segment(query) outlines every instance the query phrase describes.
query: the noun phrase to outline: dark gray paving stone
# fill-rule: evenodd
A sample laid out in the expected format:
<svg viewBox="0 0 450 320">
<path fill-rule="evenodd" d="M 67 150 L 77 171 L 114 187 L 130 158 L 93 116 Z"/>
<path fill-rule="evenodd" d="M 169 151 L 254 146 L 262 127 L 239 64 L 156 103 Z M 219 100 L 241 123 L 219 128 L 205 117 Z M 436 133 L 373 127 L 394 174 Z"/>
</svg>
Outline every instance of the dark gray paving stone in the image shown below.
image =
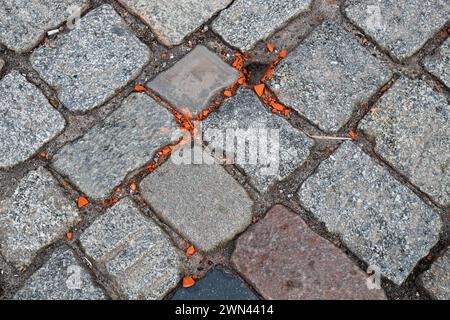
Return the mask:
<svg viewBox="0 0 450 320">
<path fill-rule="evenodd" d="M 409 57 L 418 50 L 443 27 L 450 16 L 450 2 L 447 0 L 435 0 L 431 1 L 413 0 L 350 0 L 345 10 L 348 17 L 380 45 L 395 57 L 401 59 Z"/>
<path fill-rule="evenodd" d="M 10 49 L 19 52 L 24 52 L 29 50 L 36 46 L 43 38 L 46 31 L 59 25 L 68 19 L 72 14 L 71 8 L 79 8 L 80 12 L 86 8 L 89 2 L 88 0 L 41 0 L 37 1 L 21 0 L 2 0 L 0 7 L 0 15 L 2 18 L 0 21 L 0 41 Z"/>
<path fill-rule="evenodd" d="M 20 181 L 13 195 L 1 203 L 0 208 L 0 251 L 7 260 L 19 269 L 28 266 L 36 255 L 37 251 L 63 237 L 70 227 L 79 222 L 80 218 L 75 204 L 64 195 L 58 184 L 46 169 L 40 167 L 36 170 L 31 171 Z"/>
<path fill-rule="evenodd" d="M 67 108 L 73 111 L 87 111 L 102 104 L 114 95 L 119 90 L 138 75 L 145 64 L 149 61 L 150 51 L 129 29 L 124 21 L 110 5 L 104 5 L 90 12 L 80 20 L 80 26 L 50 42 L 34 51 L 31 57 L 31 62 L 33 66 L 40 74 L 45 81 L 56 88 L 60 100 Z"/>
<path fill-rule="evenodd" d="M 299 194 L 301 204 L 319 219 L 324 222 L 330 232 L 340 235 L 344 243 L 358 256 L 369 264 L 379 269 L 383 275 L 397 284 L 401 284 L 413 269 L 419 260 L 428 254 L 430 249 L 437 243 L 442 226 L 442 222 L 438 213 L 427 205 L 413 192 L 390 175 L 388 171 L 373 160 L 352 142 L 345 142 L 337 151 L 320 165 L 316 173 L 307 179 L 300 189 Z"/>
<path fill-rule="evenodd" d="M 120 107 L 101 123 L 92 128 L 86 135 L 72 143 L 65 146 L 55 155 L 53 165 L 56 170 L 69 177 L 70 180 L 89 196 L 98 199 L 106 197 L 125 177 L 129 173 L 141 167 L 152 159 L 156 150 L 172 142 L 176 142 L 182 135 L 172 114 L 147 95 L 143 93 L 133 93 L 126 99 Z"/>
<path fill-rule="evenodd" d="M 123 199 L 106 212 L 107 213 L 98 219 L 81 235 L 80 240 L 85 252 L 99 264 L 104 267 L 113 278 L 122 292 L 130 299 L 161 299 L 172 289 L 176 286 L 180 278 L 180 263 L 179 252 L 172 244 L 169 238 L 156 223 L 142 215 L 129 199 Z"/>
<path fill-rule="evenodd" d="M 15 294 L 14 299 L 21 300 L 98 300 L 106 298 L 103 292 L 93 281 L 89 273 L 78 263 L 70 249 L 64 248 L 59 248 L 54 252 L 46 263 L 27 280 L 22 288 Z"/>
<path fill-rule="evenodd" d="M 172 297 L 172 300 L 258 300 L 258 298 L 238 276 L 228 269 L 217 265 L 213 270 L 208 272 L 205 277 L 197 281 L 195 285 L 189 288 L 179 288 Z"/>
<path fill-rule="evenodd" d="M 232 0 L 179 0 L 175 1 L 155 0 L 151 1 L 143 0 L 119 0 L 124 6 L 137 15 L 146 23 L 149 25 L 161 42 L 168 46 L 180 44 L 184 39 L 187 36 L 209 20 L 213 15 L 227 6 Z"/>
<path fill-rule="evenodd" d="M 354 110 L 358 105 L 366 102 L 383 85 L 389 80 L 392 74 L 385 64 L 374 57 L 363 47 L 359 43 L 355 37 L 332 22 L 325 22 L 319 27 L 278 65 L 269 84 L 281 102 L 294 109 L 325 131 L 336 131 L 346 123 Z"/>
<path fill-rule="evenodd" d="M 218 112 L 212 113 L 202 124 L 204 139 L 210 147 L 226 151 L 229 158 L 234 157 L 234 162 L 241 167 L 250 178 L 253 185 L 261 192 L 265 192 L 271 184 L 285 178 L 297 168 L 309 156 L 309 150 L 314 142 L 301 132 L 293 128 L 285 119 L 267 112 L 255 93 L 247 89 L 240 88 L 233 97 L 225 101 Z M 234 139 L 230 130 L 235 130 L 236 136 L 233 144 L 227 143 L 227 139 Z M 255 162 L 249 153 L 253 150 L 257 160 Z M 244 148 L 243 144 L 246 140 L 248 144 Z M 264 148 L 264 143 L 267 143 L 267 148 Z"/>
<path fill-rule="evenodd" d="M 377 103 L 360 123 L 360 128 L 375 139 L 376 144 L 375 148 L 376 152 L 409 178 L 411 182 L 443 205 L 450 205 L 450 155 L 448 151 L 450 146 L 450 106 L 445 94 L 437 93 L 425 81 L 401 78 L 393 86 Z"/>
<path fill-rule="evenodd" d="M 425 58 L 424 63 L 426 69 L 439 78 L 446 86 L 450 88 L 450 37 L 436 50 L 432 56 Z"/>
<path fill-rule="evenodd" d="M 214 31 L 221 35 L 225 41 L 243 51 L 247 51 L 253 48 L 258 41 L 265 39 L 288 22 L 292 18 L 304 12 L 308 11 L 312 2 L 311 0 L 292 0 L 288 1 L 278 0 L 265 1 L 251 0 L 235 0 L 230 7 L 222 11 L 212 24 Z"/>
<path fill-rule="evenodd" d="M 442 256 L 439 257 L 433 264 L 430 269 L 425 272 L 421 275 L 420 279 L 423 285 L 436 299 L 445 300 L 450 300 L 450 251 L 447 249 Z"/>
<path fill-rule="evenodd" d="M 233 85 L 239 77 L 239 72 L 224 62 L 215 54 L 202 45 L 199 45 L 171 68 L 157 76 L 154 80 L 150 81 L 147 85 L 167 100 L 180 111 L 185 114 L 195 115 L 209 106 L 211 99 L 224 89 Z"/>
<path fill-rule="evenodd" d="M 3 78 L 0 82 L 0 99 L 2 102 L 0 105 L 0 167 L 10 167 L 26 160 L 39 150 L 42 146 L 62 132 L 65 126 L 65 121 L 61 114 L 51 106 L 47 99 L 37 87 L 27 81 L 25 77 L 16 71 L 12 71 Z"/>
</svg>

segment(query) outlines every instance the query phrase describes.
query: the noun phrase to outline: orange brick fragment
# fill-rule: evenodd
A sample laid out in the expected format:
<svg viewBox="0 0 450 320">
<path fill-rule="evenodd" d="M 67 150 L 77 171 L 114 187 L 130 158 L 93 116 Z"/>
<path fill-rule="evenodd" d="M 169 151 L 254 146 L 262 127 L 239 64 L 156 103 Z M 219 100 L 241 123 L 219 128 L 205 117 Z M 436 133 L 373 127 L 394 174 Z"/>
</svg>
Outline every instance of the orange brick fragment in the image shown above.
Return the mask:
<svg viewBox="0 0 450 320">
<path fill-rule="evenodd" d="M 85 207 L 89 203 L 88 199 L 84 198 L 86 197 L 80 196 L 79 195 L 77 203 L 77 207 L 81 209 L 81 208 Z"/>
<path fill-rule="evenodd" d="M 263 95 L 265 87 L 265 84 L 259 84 L 254 86 L 254 89 L 258 96 L 261 97 Z"/>
<path fill-rule="evenodd" d="M 353 140 L 357 139 L 358 135 L 358 134 L 357 132 L 352 130 L 353 131 L 349 131 L 348 133 L 349 137 L 353 139 Z"/>
<path fill-rule="evenodd" d="M 186 288 L 193 287 L 191 286 L 195 285 L 195 280 L 191 277 L 184 277 L 182 283 L 183 287 Z"/>
<path fill-rule="evenodd" d="M 146 92 L 147 90 L 144 86 L 140 85 L 136 85 L 134 89 L 136 92 Z"/>
<path fill-rule="evenodd" d="M 191 245 L 186 251 L 186 254 L 189 255 L 193 255 L 196 251 L 194 247 L 194 246 Z"/>
</svg>

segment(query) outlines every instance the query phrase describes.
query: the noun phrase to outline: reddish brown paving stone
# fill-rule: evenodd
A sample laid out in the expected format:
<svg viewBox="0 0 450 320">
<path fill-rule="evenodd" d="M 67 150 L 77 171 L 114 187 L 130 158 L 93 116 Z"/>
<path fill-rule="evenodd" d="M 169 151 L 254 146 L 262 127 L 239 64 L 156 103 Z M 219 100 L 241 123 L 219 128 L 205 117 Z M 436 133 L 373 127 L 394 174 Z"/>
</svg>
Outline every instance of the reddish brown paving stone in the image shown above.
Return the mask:
<svg viewBox="0 0 450 320">
<path fill-rule="evenodd" d="M 265 218 L 253 226 L 237 240 L 236 249 L 231 259 L 237 269 L 255 288 L 265 299 L 386 299 L 384 292 L 380 290 L 368 290 L 367 285 L 367 276 L 340 250 L 330 242 L 314 233 L 295 213 L 280 205 L 276 205 L 269 212 Z"/>
</svg>

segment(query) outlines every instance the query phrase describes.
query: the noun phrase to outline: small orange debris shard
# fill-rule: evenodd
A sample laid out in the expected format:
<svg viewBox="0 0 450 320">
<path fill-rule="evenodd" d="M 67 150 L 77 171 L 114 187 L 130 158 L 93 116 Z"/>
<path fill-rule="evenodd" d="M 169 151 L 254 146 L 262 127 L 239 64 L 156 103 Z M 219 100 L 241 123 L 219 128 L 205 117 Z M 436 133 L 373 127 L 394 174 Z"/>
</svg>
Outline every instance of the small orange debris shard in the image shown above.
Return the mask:
<svg viewBox="0 0 450 320">
<path fill-rule="evenodd" d="M 193 287 L 191 286 L 195 285 L 195 280 L 191 277 L 184 277 L 182 283 L 183 287 L 186 288 Z"/>
<path fill-rule="evenodd" d="M 196 251 L 194 247 L 194 246 L 191 245 L 186 251 L 186 254 L 189 255 L 193 255 Z"/>
<path fill-rule="evenodd" d="M 254 86 L 254 89 L 258 96 L 261 97 L 263 95 L 265 87 L 265 84 L 259 84 Z"/>
<path fill-rule="evenodd" d="M 73 237 L 73 232 L 70 231 L 66 233 L 66 235 L 67 239 L 71 240 Z"/>
<path fill-rule="evenodd" d="M 352 130 L 353 131 L 349 131 L 348 134 L 351 139 L 356 140 L 358 136 L 358 133 L 357 132 Z"/>
<path fill-rule="evenodd" d="M 40 155 L 42 158 L 46 158 L 47 155 L 45 151 L 44 151 L 40 153 Z"/>
<path fill-rule="evenodd" d="M 146 92 L 147 90 L 144 86 L 140 85 L 136 85 L 134 89 L 136 92 Z"/>
<path fill-rule="evenodd" d="M 280 57 L 285 58 L 287 55 L 287 51 L 283 49 L 282 51 L 281 49 L 280 56 Z"/>
<path fill-rule="evenodd" d="M 267 45 L 266 46 L 269 52 L 273 52 L 274 50 L 274 48 L 272 44 L 271 43 L 267 43 Z"/>
<path fill-rule="evenodd" d="M 225 90 L 224 92 L 224 96 L 227 97 L 231 97 L 233 94 L 231 90 Z"/>
<path fill-rule="evenodd" d="M 88 199 L 84 198 L 86 197 L 80 196 L 78 198 L 77 204 L 78 208 L 82 208 L 88 204 L 89 204 L 89 203 Z"/>
</svg>

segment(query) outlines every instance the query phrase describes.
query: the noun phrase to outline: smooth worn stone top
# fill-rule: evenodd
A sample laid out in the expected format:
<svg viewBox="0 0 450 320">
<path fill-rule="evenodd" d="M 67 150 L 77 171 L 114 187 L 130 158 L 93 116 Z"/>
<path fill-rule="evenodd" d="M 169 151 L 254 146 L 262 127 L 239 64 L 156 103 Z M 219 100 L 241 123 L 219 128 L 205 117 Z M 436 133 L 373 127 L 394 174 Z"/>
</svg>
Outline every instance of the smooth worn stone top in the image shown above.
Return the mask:
<svg viewBox="0 0 450 320">
<path fill-rule="evenodd" d="M 0 204 L 0 250 L 3 256 L 16 267 L 20 269 L 29 265 L 34 257 L 37 251 L 64 236 L 66 232 L 80 220 L 77 208 L 63 193 L 58 184 L 46 169 L 40 167 L 36 170 L 31 171 L 20 181 L 13 195 Z"/>
<path fill-rule="evenodd" d="M 446 86 L 450 88 L 450 38 L 448 38 L 434 53 L 433 55 L 428 57 L 424 59 L 424 64 L 427 70 L 439 78 Z"/>
<path fill-rule="evenodd" d="M 216 266 L 213 270 L 208 272 L 205 277 L 196 282 L 195 286 L 187 288 L 179 288 L 175 293 L 171 300 L 258 300 L 258 298 L 239 277 L 230 270 L 221 266 Z"/>
<path fill-rule="evenodd" d="M 450 300 L 450 252 L 447 248 L 446 250 L 433 264 L 430 269 L 423 273 L 420 277 L 422 283 L 425 288 L 436 298 L 442 300 Z"/>
<path fill-rule="evenodd" d="M 392 74 L 386 65 L 372 55 L 363 47 L 359 43 L 355 37 L 334 23 L 326 21 L 320 26 L 278 65 L 269 84 L 281 102 L 294 109 L 325 131 L 336 131 L 348 121 L 353 111 L 360 105 L 366 102 L 374 94 L 391 78 Z"/>
<path fill-rule="evenodd" d="M 106 298 L 102 290 L 96 286 L 88 272 L 78 263 L 70 249 L 62 247 L 57 249 L 51 256 L 47 262 L 27 280 L 22 288 L 15 294 L 14 299 L 21 300 L 100 300 Z"/>
<path fill-rule="evenodd" d="M 124 6 L 137 15 L 146 23 L 150 26 L 152 30 L 161 42 L 168 46 L 176 45 L 182 43 L 185 37 L 197 29 L 219 11 L 226 7 L 232 0 L 179 0 L 175 1 L 159 0 L 119 0 Z"/>
<path fill-rule="evenodd" d="M 54 40 L 35 50 L 31 57 L 31 62 L 33 66 L 40 74 L 45 81 L 56 88 L 61 102 L 69 109 L 73 111 L 87 111 L 104 103 L 129 82 L 139 75 L 143 66 L 149 61 L 150 51 L 130 30 L 118 13 L 110 5 L 104 5 L 90 12 L 79 21 L 79 26 L 68 33 L 59 36 Z"/>
<path fill-rule="evenodd" d="M 192 153 L 204 158 L 199 164 L 182 162 L 174 160 L 175 154 L 165 163 L 144 179 L 141 183 L 141 191 L 144 197 L 159 217 L 194 244 L 196 248 L 202 251 L 207 251 L 213 249 L 219 245 L 231 240 L 237 234 L 243 231 L 251 222 L 251 208 L 253 203 L 244 189 L 226 171 L 223 167 L 215 163 L 213 159 L 205 153 L 201 153 L 197 147 L 192 150 L 186 146 L 176 153 Z"/>
<path fill-rule="evenodd" d="M 350 0 L 345 10 L 346 14 L 354 23 L 364 30 L 364 32 L 395 57 L 399 59 L 403 59 L 411 56 L 415 53 L 444 26 L 450 16 L 450 2 L 447 0 L 435 0 L 431 1 L 415 0 Z"/>
<path fill-rule="evenodd" d="M 391 176 L 386 169 L 373 160 L 356 145 L 352 142 L 346 142 L 339 147 L 337 151 L 320 165 L 316 173 L 306 180 L 299 190 L 300 203 L 319 219 L 324 222 L 330 232 L 338 234 L 349 249 L 375 269 L 379 269 L 380 273 L 397 284 L 401 284 L 408 276 L 419 260 L 428 254 L 430 249 L 438 242 L 442 224 L 439 214 L 425 203 L 413 192 Z"/>
<path fill-rule="evenodd" d="M 104 267 L 118 285 L 120 291 L 125 294 L 128 299 L 161 299 L 178 284 L 180 276 L 180 262 L 178 251 L 172 244 L 168 237 L 155 222 L 143 216 L 130 200 L 125 198 L 108 210 L 106 214 L 97 219 L 80 237 L 81 244 L 87 254 Z"/>
<path fill-rule="evenodd" d="M 0 83 L 0 167 L 10 167 L 26 160 L 34 154 L 46 143 L 58 135 L 65 128 L 65 121 L 61 114 L 51 106 L 47 99 L 37 87 L 27 81 L 25 77 L 16 71 L 12 71 L 3 78 Z"/>
<path fill-rule="evenodd" d="M 450 204 L 450 107 L 447 98 L 444 94 L 435 92 L 428 84 L 420 80 L 411 80 L 407 78 L 400 78 L 392 87 L 377 103 L 360 123 L 360 128 L 375 139 L 376 145 L 374 150 L 410 179 L 410 181 L 432 197 L 443 206 Z"/>
<path fill-rule="evenodd" d="M 148 83 L 148 87 L 154 90 L 172 104 L 176 108 L 183 113 L 189 115 L 195 115 L 207 107 L 214 96 L 224 89 L 233 85 L 239 77 L 239 72 L 225 63 L 215 54 L 202 45 L 199 45 L 171 68 L 164 72 L 158 75 L 155 79 Z"/>
<path fill-rule="evenodd" d="M 46 31 L 52 28 L 56 28 L 62 23 L 78 12 L 81 13 L 88 6 L 89 0 L 41 0 L 37 1 L 23 0 L 2 0 L 0 7 L 0 15 L 3 19 L 0 19 L 0 41 L 10 49 L 19 52 L 24 52 L 29 50 L 36 46 L 43 38 Z"/>
<path fill-rule="evenodd" d="M 367 275 L 361 270 L 340 250 L 330 242 L 314 233 L 301 218 L 284 206 L 276 205 L 269 211 L 265 217 L 238 238 L 235 251 L 232 256 L 232 261 L 239 273 L 243 275 L 265 299 L 292 299 L 296 300 L 311 299 L 371 299 L 386 299 L 383 290 L 369 290 L 367 286 Z"/>
<path fill-rule="evenodd" d="M 86 135 L 72 143 L 65 146 L 55 155 L 53 165 L 56 170 L 69 177 L 71 181 L 89 196 L 98 199 L 106 197 L 125 177 L 128 173 L 139 168 L 152 160 L 155 152 L 167 144 L 178 141 L 181 137 L 181 133 L 171 113 L 157 103 L 145 93 L 133 93 L 126 99 L 120 107 L 101 123 L 92 128 Z"/>
<path fill-rule="evenodd" d="M 246 174 L 250 176 L 252 184 L 261 192 L 265 192 L 272 183 L 284 179 L 298 167 L 309 156 L 309 150 L 314 142 L 304 134 L 291 126 L 285 119 L 267 112 L 255 93 L 250 90 L 240 88 L 233 97 L 225 101 L 218 112 L 211 113 L 208 118 L 203 121 L 202 127 L 205 140 L 210 147 L 226 151 L 229 160 L 234 158 L 234 163 L 243 168 Z"/>
<path fill-rule="evenodd" d="M 222 11 L 218 17 L 213 21 L 212 26 L 213 30 L 222 36 L 225 41 L 231 45 L 238 48 L 243 51 L 247 51 L 253 48 L 258 41 L 266 39 L 272 34 L 287 23 L 289 20 L 298 15 L 309 10 L 312 0 L 292 0 L 288 1 L 280 0 L 263 1 L 255 0 L 235 0 L 230 7 Z"/>
</svg>

